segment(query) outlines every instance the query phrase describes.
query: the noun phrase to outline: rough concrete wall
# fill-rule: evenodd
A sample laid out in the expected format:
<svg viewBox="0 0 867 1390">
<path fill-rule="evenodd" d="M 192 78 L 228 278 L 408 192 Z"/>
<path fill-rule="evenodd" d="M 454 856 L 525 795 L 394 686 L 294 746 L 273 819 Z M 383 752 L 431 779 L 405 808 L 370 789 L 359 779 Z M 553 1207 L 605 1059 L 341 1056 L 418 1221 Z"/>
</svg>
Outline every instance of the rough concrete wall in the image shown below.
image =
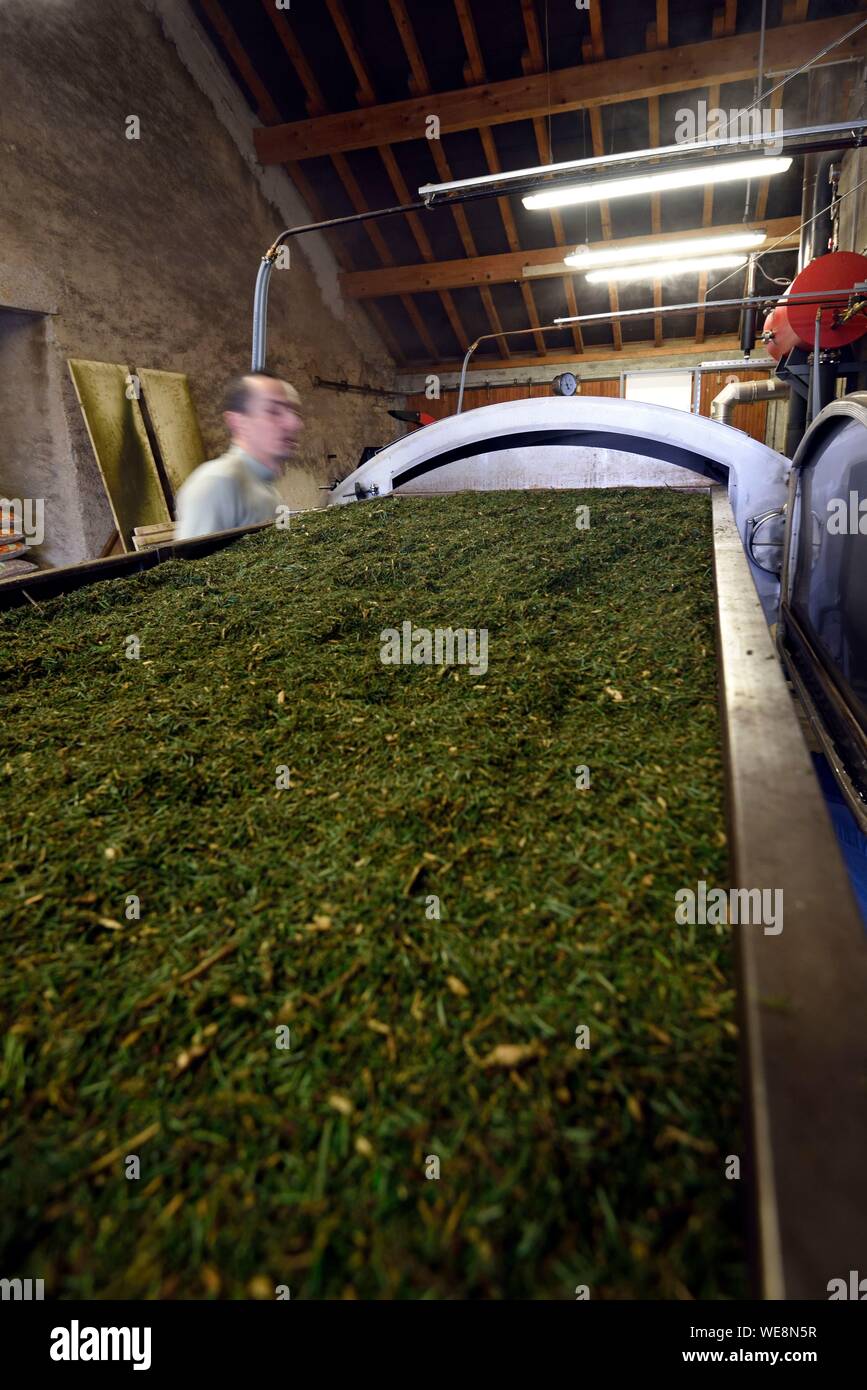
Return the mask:
<svg viewBox="0 0 867 1390">
<path fill-rule="evenodd" d="M 79 558 L 99 553 L 112 531 L 112 519 L 66 372 L 65 358 L 79 357 L 187 372 L 209 456 L 226 447 L 219 407 L 225 380 L 249 364 L 252 290 L 259 259 L 287 218 L 263 193 L 285 187 L 298 199 L 282 172 L 259 180 L 209 97 L 202 91 L 162 26 L 168 10 L 186 32 L 192 23 L 184 0 L 150 0 L 147 7 L 121 0 L 0 1 L 0 305 L 57 310 L 49 322 L 68 427 L 53 430 L 50 449 L 51 490 L 46 493 L 46 528 L 65 527 Z M 307 424 L 299 454 L 281 487 L 293 507 L 321 505 L 320 482 L 353 469 L 364 443 L 384 444 L 394 435 L 380 399 L 313 389 L 313 375 L 392 387 L 394 365 L 362 309 L 325 292 L 329 253 L 324 243 L 310 247 L 315 273 L 299 239 L 292 247 L 291 269 L 274 272 L 271 297 L 269 367 L 285 374 L 303 393 Z M 140 140 L 126 139 L 128 116 L 140 117 Z"/>
<path fill-rule="evenodd" d="M 64 384 L 61 359 L 53 342 L 53 320 L 48 316 L 0 311 L 0 496 L 23 503 L 25 499 L 52 498 L 52 518 L 45 517 L 44 541 L 33 544 L 28 557 L 43 567 L 75 562 L 82 555 L 83 527 L 77 474 L 72 467 L 59 471 L 56 464 L 61 453 L 71 457 L 72 447 L 63 406 Z"/>
</svg>

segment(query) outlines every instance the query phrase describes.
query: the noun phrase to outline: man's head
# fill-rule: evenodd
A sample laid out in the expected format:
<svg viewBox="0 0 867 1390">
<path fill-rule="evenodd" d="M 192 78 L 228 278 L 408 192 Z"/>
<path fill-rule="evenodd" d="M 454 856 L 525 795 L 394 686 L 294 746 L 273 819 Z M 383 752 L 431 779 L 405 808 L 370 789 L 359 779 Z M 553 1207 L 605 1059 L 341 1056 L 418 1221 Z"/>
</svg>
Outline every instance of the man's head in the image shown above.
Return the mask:
<svg viewBox="0 0 867 1390">
<path fill-rule="evenodd" d="M 224 417 L 233 442 L 277 475 L 281 472 L 286 459 L 294 452 L 303 427 L 300 398 L 295 388 L 275 374 L 261 370 L 238 378 L 230 384 L 226 394 Z"/>
</svg>

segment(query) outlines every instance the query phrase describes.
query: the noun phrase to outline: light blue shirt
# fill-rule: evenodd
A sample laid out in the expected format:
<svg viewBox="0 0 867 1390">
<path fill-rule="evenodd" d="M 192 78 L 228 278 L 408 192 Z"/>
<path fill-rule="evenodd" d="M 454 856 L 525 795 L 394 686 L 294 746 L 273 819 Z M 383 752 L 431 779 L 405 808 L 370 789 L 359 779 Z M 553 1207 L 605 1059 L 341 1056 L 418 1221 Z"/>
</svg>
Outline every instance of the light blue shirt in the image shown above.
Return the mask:
<svg viewBox="0 0 867 1390">
<path fill-rule="evenodd" d="M 226 530 L 275 520 L 276 507 L 281 503 L 281 496 L 274 485 L 274 472 L 236 445 L 232 445 L 224 455 L 200 465 L 184 482 L 177 494 L 177 519 L 174 538 L 181 540 Z"/>
</svg>

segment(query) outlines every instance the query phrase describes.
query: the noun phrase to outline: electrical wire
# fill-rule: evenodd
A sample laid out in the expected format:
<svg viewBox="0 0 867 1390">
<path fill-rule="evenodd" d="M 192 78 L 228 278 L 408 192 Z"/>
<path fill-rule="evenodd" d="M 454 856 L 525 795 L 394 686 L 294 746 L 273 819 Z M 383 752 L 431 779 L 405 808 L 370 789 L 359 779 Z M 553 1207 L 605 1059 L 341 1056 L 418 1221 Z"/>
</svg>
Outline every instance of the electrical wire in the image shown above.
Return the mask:
<svg viewBox="0 0 867 1390">
<path fill-rule="evenodd" d="M 548 123 L 548 153 L 549 163 L 553 164 L 552 120 L 550 90 L 551 84 L 550 52 L 549 29 L 548 0 L 545 0 L 544 10 L 545 32 L 545 54 L 546 60 Z"/>
<path fill-rule="evenodd" d="M 782 242 L 786 241 L 823 215 L 824 211 L 820 212 L 804 220 L 799 226 L 756 254 L 758 263 L 765 256 L 773 252 Z M 713 285 L 708 288 L 708 295 L 732 278 L 742 273 L 742 266 L 723 277 Z M 836 203 L 841 202 L 867 184 L 867 177 L 839 196 Z"/>
<path fill-rule="evenodd" d="M 765 44 L 767 0 L 762 0 L 760 28 L 759 51 L 756 78 L 754 86 L 754 106 L 758 105 L 763 99 L 762 89 L 763 85 L 764 54 Z M 746 185 L 743 217 L 742 221 L 747 222 L 750 217 L 751 180 L 748 180 Z"/>
<path fill-rule="evenodd" d="M 756 260 L 756 265 L 758 270 L 769 283 L 784 287 L 787 287 L 793 283 L 792 279 L 784 277 L 773 277 L 766 272 L 761 265 L 757 255 Z"/>
<path fill-rule="evenodd" d="M 800 67 L 792 72 L 774 87 L 763 93 L 759 100 L 765 100 L 781 89 L 797 76 L 805 72 L 829 53 L 852 37 L 867 25 L 867 18 L 839 38 L 825 47 Z M 759 104 L 758 99 L 738 114 L 743 116 Z"/>
</svg>

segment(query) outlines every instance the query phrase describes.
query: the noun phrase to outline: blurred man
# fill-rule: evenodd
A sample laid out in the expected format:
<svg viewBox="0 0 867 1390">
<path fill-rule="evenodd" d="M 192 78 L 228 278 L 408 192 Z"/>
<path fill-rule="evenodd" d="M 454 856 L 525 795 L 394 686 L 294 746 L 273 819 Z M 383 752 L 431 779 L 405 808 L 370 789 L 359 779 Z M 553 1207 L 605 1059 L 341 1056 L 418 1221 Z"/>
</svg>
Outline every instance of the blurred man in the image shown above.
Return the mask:
<svg viewBox="0 0 867 1390">
<path fill-rule="evenodd" d="M 225 454 L 198 467 L 183 484 L 177 495 L 177 521 L 174 535 L 179 540 L 274 520 L 281 499 L 275 485 L 296 446 L 303 427 L 300 398 L 295 388 L 271 372 L 261 371 L 242 376 L 230 384 L 226 397 L 224 415 L 232 445 Z"/>
</svg>

